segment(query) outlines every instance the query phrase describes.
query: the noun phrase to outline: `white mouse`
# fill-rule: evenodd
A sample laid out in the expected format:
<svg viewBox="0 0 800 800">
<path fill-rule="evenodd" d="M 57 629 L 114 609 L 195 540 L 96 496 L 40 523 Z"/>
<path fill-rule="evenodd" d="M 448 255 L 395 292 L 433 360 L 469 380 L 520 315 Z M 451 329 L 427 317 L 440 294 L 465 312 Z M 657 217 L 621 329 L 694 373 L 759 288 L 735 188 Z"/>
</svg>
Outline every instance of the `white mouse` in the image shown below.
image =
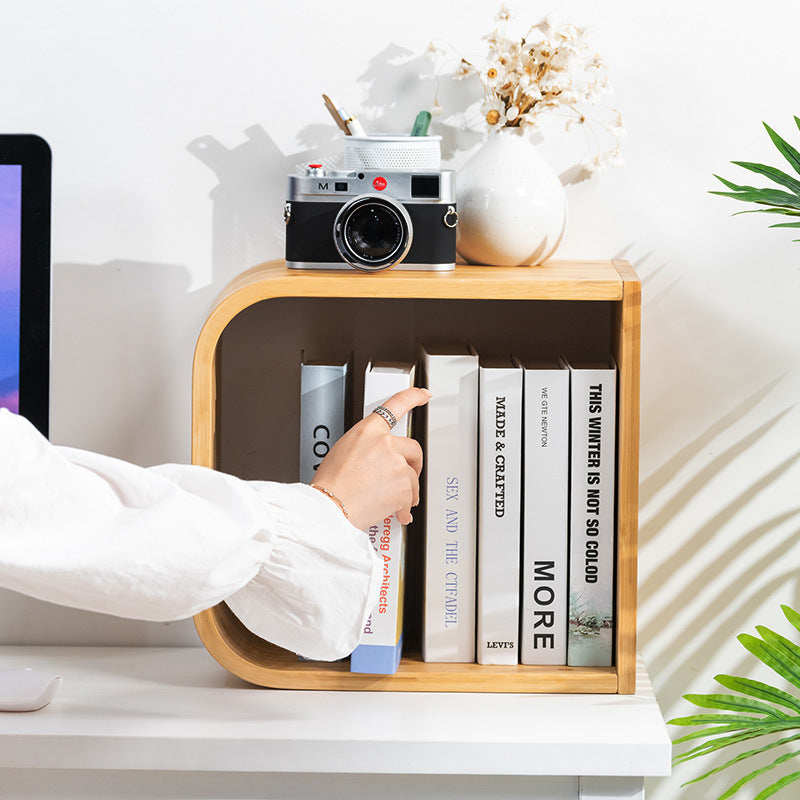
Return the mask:
<svg viewBox="0 0 800 800">
<path fill-rule="evenodd" d="M 0 712 L 11 712 L 34 711 L 42 708 L 50 702 L 57 692 L 62 680 L 62 676 L 50 673 L 28 669 L 0 670 Z"/>
</svg>

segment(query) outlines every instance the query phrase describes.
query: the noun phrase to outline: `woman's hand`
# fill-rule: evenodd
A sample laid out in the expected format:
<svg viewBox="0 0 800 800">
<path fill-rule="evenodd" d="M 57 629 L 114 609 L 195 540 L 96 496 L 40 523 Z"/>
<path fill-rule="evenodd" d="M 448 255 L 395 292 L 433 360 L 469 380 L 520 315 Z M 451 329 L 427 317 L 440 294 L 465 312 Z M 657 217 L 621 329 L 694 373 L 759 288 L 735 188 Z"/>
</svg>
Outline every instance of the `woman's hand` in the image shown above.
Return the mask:
<svg viewBox="0 0 800 800">
<path fill-rule="evenodd" d="M 401 525 L 412 522 L 411 508 L 419 503 L 419 478 L 423 459 L 421 447 L 415 440 L 404 436 L 393 435 L 386 420 L 377 414 L 370 413 L 342 436 L 333 446 L 316 471 L 314 483 L 339 499 L 354 526 L 363 530 L 394 513 Z M 382 404 L 399 420 L 412 409 L 428 402 L 430 394 L 426 389 L 408 388 L 394 395 Z"/>
</svg>

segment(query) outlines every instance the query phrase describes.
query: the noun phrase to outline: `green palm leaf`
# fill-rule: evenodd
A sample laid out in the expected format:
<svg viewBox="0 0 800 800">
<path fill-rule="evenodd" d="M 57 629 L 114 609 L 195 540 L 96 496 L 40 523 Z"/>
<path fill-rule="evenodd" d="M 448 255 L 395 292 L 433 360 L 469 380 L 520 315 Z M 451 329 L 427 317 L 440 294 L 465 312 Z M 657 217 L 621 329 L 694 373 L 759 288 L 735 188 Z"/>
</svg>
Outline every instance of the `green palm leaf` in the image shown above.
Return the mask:
<svg viewBox="0 0 800 800">
<path fill-rule="evenodd" d="M 788 693 L 762 682 L 747 678 L 726 675 L 722 674 L 715 677 L 716 682 L 728 689 L 793 710 L 800 714 L 800 701 Z"/>
<path fill-rule="evenodd" d="M 732 161 L 733 164 L 754 173 L 762 175 L 788 190 L 788 192 L 772 188 L 760 188 L 734 183 L 718 175 L 714 175 L 729 191 L 711 191 L 712 194 L 767 207 L 738 213 L 757 212 L 787 214 L 793 216 L 800 216 L 800 181 L 777 167 L 749 161 Z M 776 148 L 798 174 L 800 174 L 800 152 L 779 135 L 768 124 L 762 123 Z M 769 225 L 770 228 L 791 227 L 800 227 L 788 224 Z M 800 117 L 795 116 L 794 120 L 800 130 Z"/>
<path fill-rule="evenodd" d="M 797 733 L 766 745 L 762 747 L 744 752 L 737 755 L 718 767 L 712 769 L 700 776 L 682 784 L 684 786 L 696 783 L 722 771 L 746 759 L 760 754 L 800 739 L 800 733 Z M 796 752 L 791 754 L 792 756 L 800 754 Z"/>
<path fill-rule="evenodd" d="M 793 216 L 800 216 L 800 211 L 797 210 L 779 207 L 774 208 L 754 209 L 749 209 L 738 211 L 733 213 L 734 216 L 737 215 L 749 213 L 770 213 Z"/>
<path fill-rule="evenodd" d="M 749 191 L 744 190 L 731 192 L 711 191 L 709 193 L 715 195 L 732 198 L 746 202 L 751 202 L 766 205 L 800 209 L 800 196 L 774 189 L 754 189 Z"/>
<path fill-rule="evenodd" d="M 770 737 L 765 744 L 753 746 L 728 758 L 687 783 L 696 783 L 756 756 L 800 740 L 800 697 L 761 681 L 723 674 L 716 676 L 715 681 L 732 693 L 690 694 L 684 698 L 699 708 L 712 710 L 720 713 L 703 713 L 670 720 L 670 724 L 699 728 L 676 739 L 675 744 L 693 742 L 689 749 L 673 758 L 676 765 L 698 758 L 711 756 L 719 751 L 766 736 Z M 737 638 L 746 649 L 790 684 L 800 689 L 800 646 L 769 628 L 755 626 L 761 638 L 743 633 Z M 716 800 L 727 800 L 752 781 L 800 756 L 800 749 L 780 754 L 771 763 L 753 770 L 726 789 Z M 767 798 L 800 779 L 799 771 L 781 777 L 760 792 L 758 799 Z M 790 624 L 800 632 L 800 613 L 784 605 L 783 612 Z M 799 228 L 800 223 L 785 223 Z"/>
<path fill-rule="evenodd" d="M 713 739 L 695 747 L 685 753 L 675 756 L 674 763 L 681 763 L 716 751 L 728 746 L 738 744 L 763 735 L 777 733 L 795 728 L 800 728 L 800 722 L 796 720 L 788 723 L 775 724 L 768 726 L 754 726 L 748 730 L 742 730 L 729 736 L 724 736 Z"/>
<path fill-rule="evenodd" d="M 722 694 L 710 694 L 706 695 L 688 694 L 683 698 L 701 708 L 737 711 L 741 710 L 764 714 L 771 717 L 782 719 L 788 718 L 787 714 L 769 705 L 746 698 Z"/>
<path fill-rule="evenodd" d="M 783 155 L 798 174 L 800 174 L 800 153 L 780 136 L 767 124 L 763 123 L 771 139 L 780 153 Z"/>
<path fill-rule="evenodd" d="M 709 726 L 686 734 L 674 740 L 672 744 L 678 744 L 700 738 L 713 736 L 724 733 L 729 733 L 743 730 L 740 724 L 738 725 L 723 725 Z M 675 761 L 683 759 L 689 753 L 685 753 L 675 757 Z M 674 720 L 669 720 L 670 724 L 673 724 Z"/>
<path fill-rule="evenodd" d="M 779 649 L 760 639 L 748 634 L 741 634 L 737 638 L 743 646 L 765 664 L 794 686 L 800 688 L 800 660 L 792 662 L 791 656 L 787 658 Z"/>
<path fill-rule="evenodd" d="M 743 728 L 752 725 L 760 725 L 771 724 L 762 717 L 734 714 L 700 714 L 687 717 L 683 717 L 670 720 L 670 724 L 688 726 L 719 723 L 723 722 L 728 724 L 741 723 Z M 687 695 L 683 698 L 689 700 L 691 696 Z"/>
<path fill-rule="evenodd" d="M 772 180 L 788 189 L 794 193 L 800 195 L 800 182 L 777 168 L 757 163 L 740 161 L 732 161 L 731 163 L 753 172 L 764 175 Z"/>
<path fill-rule="evenodd" d="M 733 182 L 727 180 L 716 174 L 712 175 L 730 189 L 736 192 L 747 192 L 749 191 L 756 192 L 759 190 L 755 187 L 734 184 Z"/>
<path fill-rule="evenodd" d="M 787 605 L 782 605 L 781 608 L 788 621 L 800 633 L 800 613 Z M 795 118 L 799 128 L 800 126 L 800 118 L 796 117 Z"/>
<path fill-rule="evenodd" d="M 717 799 L 719 800 L 726 800 L 735 794 L 743 786 L 758 777 L 785 762 L 800 755 L 800 751 L 795 751 L 780 756 L 768 765 L 755 770 L 749 773 L 737 781 Z M 771 795 L 762 792 L 759 797 L 763 796 L 767 797 Z M 778 787 L 770 794 L 773 794 L 783 787 Z M 773 788 L 774 784 L 770 787 L 768 787 L 766 791 Z"/>
<path fill-rule="evenodd" d="M 765 800 L 775 794 L 786 786 L 800 779 L 800 771 L 785 776 L 758 794 L 753 800 Z"/>
</svg>

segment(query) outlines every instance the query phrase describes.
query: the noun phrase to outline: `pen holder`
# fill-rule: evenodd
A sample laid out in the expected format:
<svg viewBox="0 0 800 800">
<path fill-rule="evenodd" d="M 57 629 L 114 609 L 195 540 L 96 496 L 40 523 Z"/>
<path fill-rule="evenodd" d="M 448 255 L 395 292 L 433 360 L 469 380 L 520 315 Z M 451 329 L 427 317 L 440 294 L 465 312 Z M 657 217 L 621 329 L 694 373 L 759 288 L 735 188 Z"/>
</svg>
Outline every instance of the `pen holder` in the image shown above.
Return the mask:
<svg viewBox="0 0 800 800">
<path fill-rule="evenodd" d="M 439 170 L 441 163 L 440 136 L 427 136 L 389 135 L 380 134 L 365 136 L 344 136 L 345 148 L 344 169 L 349 170 L 366 169 L 370 170 L 381 169 L 397 171 L 418 170 Z"/>
</svg>

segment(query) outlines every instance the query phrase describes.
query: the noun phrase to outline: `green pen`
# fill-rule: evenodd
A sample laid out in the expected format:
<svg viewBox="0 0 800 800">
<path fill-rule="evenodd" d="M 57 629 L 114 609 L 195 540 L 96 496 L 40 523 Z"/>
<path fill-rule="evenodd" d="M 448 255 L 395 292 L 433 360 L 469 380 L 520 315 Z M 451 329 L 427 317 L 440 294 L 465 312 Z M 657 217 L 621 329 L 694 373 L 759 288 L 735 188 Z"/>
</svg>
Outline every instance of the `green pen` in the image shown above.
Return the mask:
<svg viewBox="0 0 800 800">
<path fill-rule="evenodd" d="M 413 125 L 411 133 L 411 137 L 422 136 L 427 136 L 428 130 L 431 120 L 431 113 L 427 111 L 420 111 L 417 116 Z"/>
</svg>

